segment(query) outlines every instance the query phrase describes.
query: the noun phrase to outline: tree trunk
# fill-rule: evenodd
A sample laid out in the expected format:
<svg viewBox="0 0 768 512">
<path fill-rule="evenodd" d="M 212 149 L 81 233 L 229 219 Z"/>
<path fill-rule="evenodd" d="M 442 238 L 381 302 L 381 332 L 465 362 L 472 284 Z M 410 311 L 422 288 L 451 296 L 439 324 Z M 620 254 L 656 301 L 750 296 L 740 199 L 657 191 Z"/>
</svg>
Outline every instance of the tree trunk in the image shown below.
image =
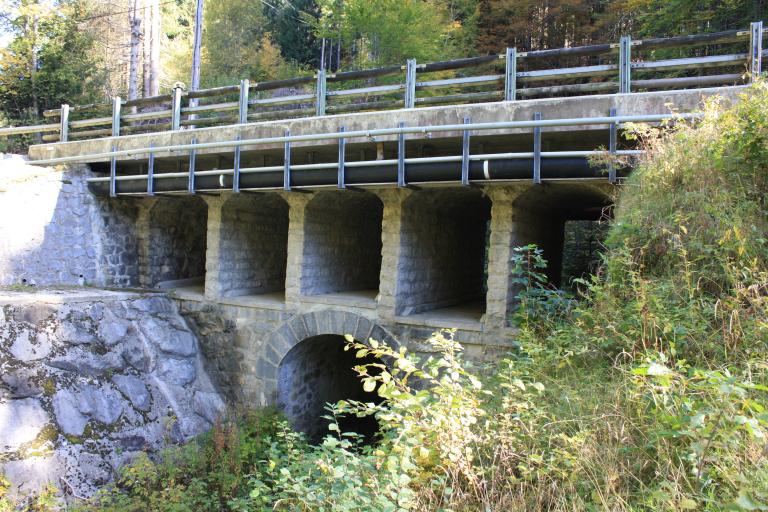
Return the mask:
<svg viewBox="0 0 768 512">
<path fill-rule="evenodd" d="M 153 96 L 159 95 L 160 91 L 160 51 L 161 39 L 160 41 L 161 25 L 160 0 L 148 0 L 151 4 L 151 14 L 150 35 L 151 41 L 150 64 L 150 95 Z"/>
<path fill-rule="evenodd" d="M 151 58 L 151 35 L 147 29 L 145 28 L 142 47 L 142 70 L 143 92 L 143 97 L 149 97 L 151 94 L 150 88 L 151 74 L 150 64 Z M 141 0 L 141 6 L 142 16 L 146 27 L 150 26 L 151 22 L 151 14 L 149 2 L 148 0 Z"/>
<path fill-rule="evenodd" d="M 38 40 L 38 20 L 37 15 L 34 14 L 32 24 L 32 39 L 31 52 L 30 89 L 32 103 L 32 107 L 35 118 L 39 117 L 40 113 L 37 91 L 38 52 L 37 50 Z"/>
<path fill-rule="evenodd" d="M 192 73 L 190 90 L 193 91 L 199 89 L 200 83 L 201 51 L 202 30 L 203 20 L 203 0 L 197 0 L 195 22 L 194 45 L 193 52 Z"/>
<path fill-rule="evenodd" d="M 203 27 L 203 0 L 197 0 L 193 52 L 192 71 L 190 91 L 198 90 L 200 86 L 201 60 L 202 29 Z M 195 98 L 189 100 L 189 106 L 194 107 L 198 105 L 198 100 Z M 190 114 L 188 119 L 192 120 L 198 117 L 194 114 Z M 188 127 L 193 130 L 196 126 L 192 125 Z"/>
<path fill-rule="evenodd" d="M 128 99 L 132 100 L 137 98 L 139 54 L 139 50 L 141 39 L 141 19 L 139 16 L 139 0 L 132 0 L 132 7 L 129 15 L 130 19 L 131 38 L 130 43 L 130 52 L 128 94 Z"/>
</svg>

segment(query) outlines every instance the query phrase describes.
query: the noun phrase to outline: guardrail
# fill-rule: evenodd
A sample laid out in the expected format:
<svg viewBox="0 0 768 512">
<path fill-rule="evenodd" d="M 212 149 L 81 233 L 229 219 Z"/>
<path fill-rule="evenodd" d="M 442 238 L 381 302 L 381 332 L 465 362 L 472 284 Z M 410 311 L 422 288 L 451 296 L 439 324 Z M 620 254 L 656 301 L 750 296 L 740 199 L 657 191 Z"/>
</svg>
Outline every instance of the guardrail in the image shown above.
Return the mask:
<svg viewBox="0 0 768 512">
<path fill-rule="evenodd" d="M 427 169 L 443 183 L 459 183 L 466 186 L 473 184 L 527 179 L 540 184 L 543 178 L 542 163 L 545 159 L 579 158 L 580 169 L 570 178 L 588 178 L 596 175 L 578 175 L 590 167 L 588 159 L 597 156 L 617 157 L 640 155 L 642 150 L 618 149 L 618 128 L 624 123 L 659 123 L 672 120 L 694 120 L 702 117 L 701 113 L 656 114 L 617 116 L 612 108 L 610 116 L 542 120 L 472 123 L 466 118 L 462 124 L 452 124 L 345 131 L 273 137 L 197 143 L 194 138 L 191 143 L 111 151 L 97 154 L 71 156 L 30 162 L 37 165 L 50 165 L 110 159 L 110 176 L 87 179 L 95 192 L 115 197 L 119 195 L 160 195 L 172 193 L 192 194 L 230 190 L 234 192 L 281 189 L 288 191 L 303 187 L 294 182 L 295 172 L 310 172 L 302 178 L 310 188 L 330 186 L 342 189 L 349 187 L 390 185 L 402 187 L 435 182 L 434 178 L 423 183 L 409 176 L 410 170 L 417 170 L 420 176 L 424 176 L 425 167 L 417 168 L 423 164 L 439 164 L 443 166 L 436 175 L 434 167 Z M 565 151 L 541 151 L 541 139 L 543 127 L 606 125 L 609 129 L 608 149 Z M 528 128 L 533 130 L 533 151 L 470 154 L 470 132 Z M 461 155 L 406 158 L 406 135 L 457 132 L 463 132 Z M 397 159 L 347 161 L 345 149 L 347 139 L 368 138 L 395 134 L 398 139 Z M 336 139 L 338 146 L 338 162 L 294 165 L 291 161 L 291 143 Z M 277 143 L 284 144 L 284 162 L 276 166 L 244 167 L 240 166 L 240 151 L 243 146 L 262 146 Z M 234 149 L 232 169 L 197 170 L 196 165 L 196 152 L 203 149 Z M 155 173 L 155 161 L 158 154 L 165 156 L 188 156 L 189 171 Z M 117 157 L 139 156 L 147 157 L 147 172 L 133 175 L 117 175 Z M 604 177 L 613 184 L 619 178 L 615 163 L 609 160 Z M 489 171 L 489 162 L 499 162 L 507 165 L 502 173 Z M 245 183 L 249 176 L 262 176 L 267 180 L 257 185 Z M 119 183 L 133 182 L 134 191 L 122 192 L 117 188 Z M 158 183 L 175 180 L 172 190 L 158 190 Z M 369 170 L 366 178 L 352 175 L 362 170 Z"/>
<path fill-rule="evenodd" d="M 749 30 L 735 30 L 706 34 L 638 40 L 625 36 L 619 42 L 567 48 L 520 52 L 511 47 L 501 54 L 421 64 L 412 59 L 404 65 L 329 74 L 321 70 L 316 75 L 256 83 L 244 79 L 237 85 L 192 91 L 175 88 L 170 94 L 125 101 L 117 96 L 109 103 L 62 107 L 42 112 L 45 119 L 59 119 L 56 124 L 0 128 L 0 137 L 39 133 L 44 142 L 59 142 L 181 129 L 343 113 L 536 98 L 734 85 L 754 80 L 762 72 L 763 34 L 767 32 L 761 21 L 751 23 Z M 719 54 L 668 58 L 659 58 L 662 54 L 694 48 L 701 54 L 715 49 Z M 554 58 L 577 63 L 566 67 L 548 68 L 547 62 Z M 468 74 L 472 69 L 483 74 Z"/>
</svg>

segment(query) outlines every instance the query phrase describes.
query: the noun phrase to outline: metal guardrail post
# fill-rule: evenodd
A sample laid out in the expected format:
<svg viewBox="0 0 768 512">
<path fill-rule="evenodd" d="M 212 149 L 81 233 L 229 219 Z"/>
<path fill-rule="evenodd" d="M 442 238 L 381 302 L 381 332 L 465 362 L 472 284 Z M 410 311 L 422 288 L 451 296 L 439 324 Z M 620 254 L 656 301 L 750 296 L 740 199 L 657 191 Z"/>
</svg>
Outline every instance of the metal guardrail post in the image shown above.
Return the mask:
<svg viewBox="0 0 768 512">
<path fill-rule="evenodd" d="M 247 78 L 240 81 L 239 100 L 239 109 L 238 120 L 239 124 L 243 124 L 247 123 L 248 119 L 248 108 L 249 94 L 250 82 Z"/>
<path fill-rule="evenodd" d="M 117 196 L 116 191 L 116 157 L 112 156 L 110 160 L 110 177 L 109 195 L 112 199 Z M 116 151 L 116 146 L 112 145 L 112 152 Z"/>
<path fill-rule="evenodd" d="M 470 136 L 469 130 L 463 130 L 462 149 L 461 172 L 461 184 L 465 186 L 470 186 L 469 178 Z M 464 117 L 463 121 L 466 125 L 471 123 L 470 117 Z"/>
<path fill-rule="evenodd" d="M 316 91 L 316 116 L 324 116 L 326 113 L 326 88 L 327 84 L 326 79 L 326 72 L 323 68 L 317 72 Z"/>
<path fill-rule="evenodd" d="M 120 135 L 121 111 L 122 102 L 120 97 L 114 97 L 112 105 L 112 136 L 116 137 Z"/>
<path fill-rule="evenodd" d="M 401 131 L 398 135 L 397 173 L 398 187 L 404 187 L 407 185 L 405 173 L 405 134 Z M 398 127 L 401 128 L 405 127 L 405 123 L 401 121 L 398 123 Z"/>
<path fill-rule="evenodd" d="M 757 22 L 752 22 L 750 26 L 750 49 L 749 58 L 750 82 L 754 82 L 761 74 L 762 54 L 762 46 L 763 24 L 762 20 Z"/>
<path fill-rule="evenodd" d="M 238 193 L 240 192 L 240 177 L 241 155 L 241 145 L 235 146 L 233 168 L 233 192 Z M 241 137 L 239 134 L 236 138 L 237 141 L 241 141 Z"/>
<path fill-rule="evenodd" d="M 405 102 L 405 108 L 415 108 L 416 90 L 416 59 L 408 59 L 406 66 Z"/>
<path fill-rule="evenodd" d="M 70 108 L 68 104 L 61 104 L 60 121 L 60 133 L 59 142 L 67 142 L 68 140 L 69 118 Z"/>
<path fill-rule="evenodd" d="M 181 116 L 181 105 L 182 89 L 179 87 L 174 87 L 172 95 L 172 104 L 171 109 L 172 111 L 171 128 L 174 131 L 178 131 L 180 128 Z"/>
<path fill-rule="evenodd" d="M 533 182 L 540 185 L 541 181 L 541 128 L 537 126 L 538 127 L 534 127 L 534 148 L 533 171 Z M 534 112 L 534 120 L 538 121 L 542 119 L 542 115 L 541 112 Z"/>
<path fill-rule="evenodd" d="M 506 48 L 505 91 L 505 101 L 515 101 L 516 97 L 516 85 L 517 63 L 517 53 L 516 48 Z"/>
<path fill-rule="evenodd" d="M 617 148 L 617 124 L 614 122 L 609 125 L 610 134 L 609 135 L 609 150 L 611 159 L 608 166 L 608 177 L 610 183 L 615 183 L 617 178 L 614 157 L 615 159 Z M 609 117 L 615 117 L 617 114 L 616 108 L 611 108 L 609 112 Z"/>
<path fill-rule="evenodd" d="M 291 190 L 291 145 L 289 140 L 286 140 L 284 147 L 284 190 L 289 191 Z M 286 138 L 290 136 L 290 130 L 286 130 L 284 134 Z"/>
<path fill-rule="evenodd" d="M 196 150 L 191 148 L 189 156 L 189 168 L 188 191 L 189 194 L 196 194 L 195 185 L 195 178 L 196 156 Z M 197 143 L 197 139 L 193 138 L 191 142 L 192 146 Z"/>
<path fill-rule="evenodd" d="M 338 144 L 338 189 L 346 189 L 345 176 L 345 165 L 346 139 L 340 136 Z M 345 126 L 340 126 L 337 130 L 341 133 L 345 132 Z"/>
<path fill-rule="evenodd" d="M 630 36 L 622 36 L 620 40 L 619 49 L 619 93 L 627 93 L 631 92 L 631 40 Z"/>
<path fill-rule="evenodd" d="M 147 178 L 147 196 L 154 196 L 154 172 L 155 158 L 155 154 L 152 150 L 149 155 L 148 163 Z M 154 146 L 154 144 L 150 142 L 149 147 L 151 150 Z"/>
</svg>

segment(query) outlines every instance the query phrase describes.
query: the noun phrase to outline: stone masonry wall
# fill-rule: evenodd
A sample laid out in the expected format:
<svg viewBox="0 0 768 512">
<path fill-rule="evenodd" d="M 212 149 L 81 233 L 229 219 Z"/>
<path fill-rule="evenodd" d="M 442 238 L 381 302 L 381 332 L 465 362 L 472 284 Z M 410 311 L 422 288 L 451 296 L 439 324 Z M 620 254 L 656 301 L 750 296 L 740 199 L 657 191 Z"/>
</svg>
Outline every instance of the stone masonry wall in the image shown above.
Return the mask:
<svg viewBox="0 0 768 512">
<path fill-rule="evenodd" d="M 288 233 L 288 204 L 280 197 L 272 193 L 258 196 L 243 195 L 230 198 L 223 204 L 219 232 L 220 240 L 219 283 L 222 296 L 236 296 L 262 293 L 283 290 L 285 285 Z"/>
<path fill-rule="evenodd" d="M 535 243 L 542 251 L 548 265 L 545 271 L 550 281 L 556 285 L 560 283 L 560 272 L 562 260 L 563 240 L 563 231 L 564 221 L 558 217 L 550 218 L 544 215 L 528 211 L 522 208 L 515 208 L 514 217 L 515 221 L 514 246 L 519 247 Z"/>
<path fill-rule="evenodd" d="M 207 218 L 207 206 L 202 199 L 195 197 L 181 197 L 177 198 L 159 198 L 149 212 L 149 234 L 148 255 L 143 282 L 144 286 L 154 286 L 161 282 L 202 277 L 205 273 L 205 261 Z"/>
<path fill-rule="evenodd" d="M 600 262 L 599 254 L 603 249 L 603 244 L 608 228 L 608 223 L 604 222 L 583 220 L 565 221 L 563 257 L 561 276 L 561 286 L 566 287 L 571 287 L 573 278 L 581 278 L 595 272 Z"/>
<path fill-rule="evenodd" d="M 137 213 L 136 203 L 132 199 L 107 200 L 97 199 L 88 192 L 86 179 L 92 175 L 86 166 L 51 168 L 30 166 L 19 155 L 0 158 L 0 268 L 0 285 L 26 284 L 43 285 L 76 285 L 82 283 L 98 286 L 135 286 L 138 282 L 138 268 L 135 220 Z"/>
<path fill-rule="evenodd" d="M 173 443 L 180 443 L 209 429 L 224 410 L 224 403 L 205 372 L 197 340 L 171 300 L 164 296 L 109 292 L 89 289 L 77 291 L 40 291 L 36 293 L 7 292 L 0 295 L 0 470 L 10 482 L 11 497 L 35 493 L 49 482 L 56 486 L 64 497 L 90 495 L 114 477 L 119 466 L 143 452 L 153 452 Z"/>
<path fill-rule="evenodd" d="M 469 301 L 484 299 L 484 266 L 487 226 L 490 219 L 490 200 L 477 190 L 455 190 L 425 190 L 414 193 L 405 202 L 403 209 L 402 237 L 400 261 L 401 269 L 398 280 L 398 313 L 407 315 Z"/>
<path fill-rule="evenodd" d="M 383 205 L 375 195 L 364 192 L 334 192 L 320 192 L 306 205 L 301 292 L 306 295 L 316 295 L 347 290 L 378 289 L 382 250 L 381 229 Z"/>
</svg>

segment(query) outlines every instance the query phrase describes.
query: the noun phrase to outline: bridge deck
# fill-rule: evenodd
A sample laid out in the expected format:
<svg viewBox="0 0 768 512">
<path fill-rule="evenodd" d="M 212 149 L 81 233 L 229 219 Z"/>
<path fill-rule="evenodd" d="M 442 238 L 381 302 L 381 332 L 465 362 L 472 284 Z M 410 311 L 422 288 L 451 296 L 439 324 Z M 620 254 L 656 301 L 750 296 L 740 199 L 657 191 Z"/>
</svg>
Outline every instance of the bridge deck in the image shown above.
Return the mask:
<svg viewBox="0 0 768 512">
<path fill-rule="evenodd" d="M 114 137 L 99 139 L 30 146 L 29 155 L 31 160 L 44 160 L 77 157 L 84 163 L 108 163 L 111 157 L 103 155 L 114 150 L 138 150 L 156 147 L 189 144 L 194 140 L 198 143 L 233 141 L 239 137 L 243 139 L 261 139 L 283 136 L 287 129 L 293 135 L 332 133 L 343 127 L 346 131 L 369 130 L 397 127 L 400 122 L 410 127 L 461 124 L 466 117 L 473 123 L 485 123 L 532 120 L 538 111 L 544 120 L 606 117 L 613 108 L 618 115 L 666 114 L 672 111 L 689 112 L 699 110 L 703 99 L 716 94 L 732 100 L 745 86 L 733 86 L 702 89 L 603 95 L 501 102 L 347 114 L 235 125 Z M 584 147 L 582 131 L 606 130 L 607 126 L 584 126 L 547 127 L 546 133 L 565 133 L 565 138 L 578 149 Z M 408 140 L 430 140 L 430 145 L 453 144 L 439 139 L 461 139 L 462 131 L 441 132 L 437 137 L 426 134 L 408 136 Z M 490 130 L 475 135 L 479 137 L 494 138 L 530 134 L 531 128 Z M 336 145 L 337 140 L 296 141 L 292 145 L 294 149 L 320 150 L 324 147 Z M 380 135 L 373 141 L 368 138 L 349 138 L 346 143 L 375 147 L 376 143 L 397 141 L 397 135 Z M 281 153 L 284 147 L 281 142 L 242 147 L 243 153 L 256 152 Z M 129 156 L 118 156 L 118 162 L 147 161 L 148 154 L 139 151 Z M 197 155 L 233 153 L 234 147 L 221 149 L 198 149 Z M 157 153 L 158 158 L 187 159 L 187 152 Z M 603 138 L 601 144 L 607 144 L 607 139 Z"/>
<path fill-rule="evenodd" d="M 633 149 L 615 134 L 624 120 L 654 119 L 699 110 L 704 98 L 717 94 L 733 101 L 743 86 L 706 89 L 505 102 L 352 114 L 128 136 L 35 146 L 30 149 L 31 158 L 42 163 L 81 162 L 90 164 L 94 171 L 108 175 L 91 179 L 91 191 L 110 196 L 284 189 L 418 184 L 488 182 L 524 179 L 617 179 L 625 170 L 607 172 L 590 164 L 589 157 L 608 148 L 624 155 L 633 155 Z"/>
</svg>

